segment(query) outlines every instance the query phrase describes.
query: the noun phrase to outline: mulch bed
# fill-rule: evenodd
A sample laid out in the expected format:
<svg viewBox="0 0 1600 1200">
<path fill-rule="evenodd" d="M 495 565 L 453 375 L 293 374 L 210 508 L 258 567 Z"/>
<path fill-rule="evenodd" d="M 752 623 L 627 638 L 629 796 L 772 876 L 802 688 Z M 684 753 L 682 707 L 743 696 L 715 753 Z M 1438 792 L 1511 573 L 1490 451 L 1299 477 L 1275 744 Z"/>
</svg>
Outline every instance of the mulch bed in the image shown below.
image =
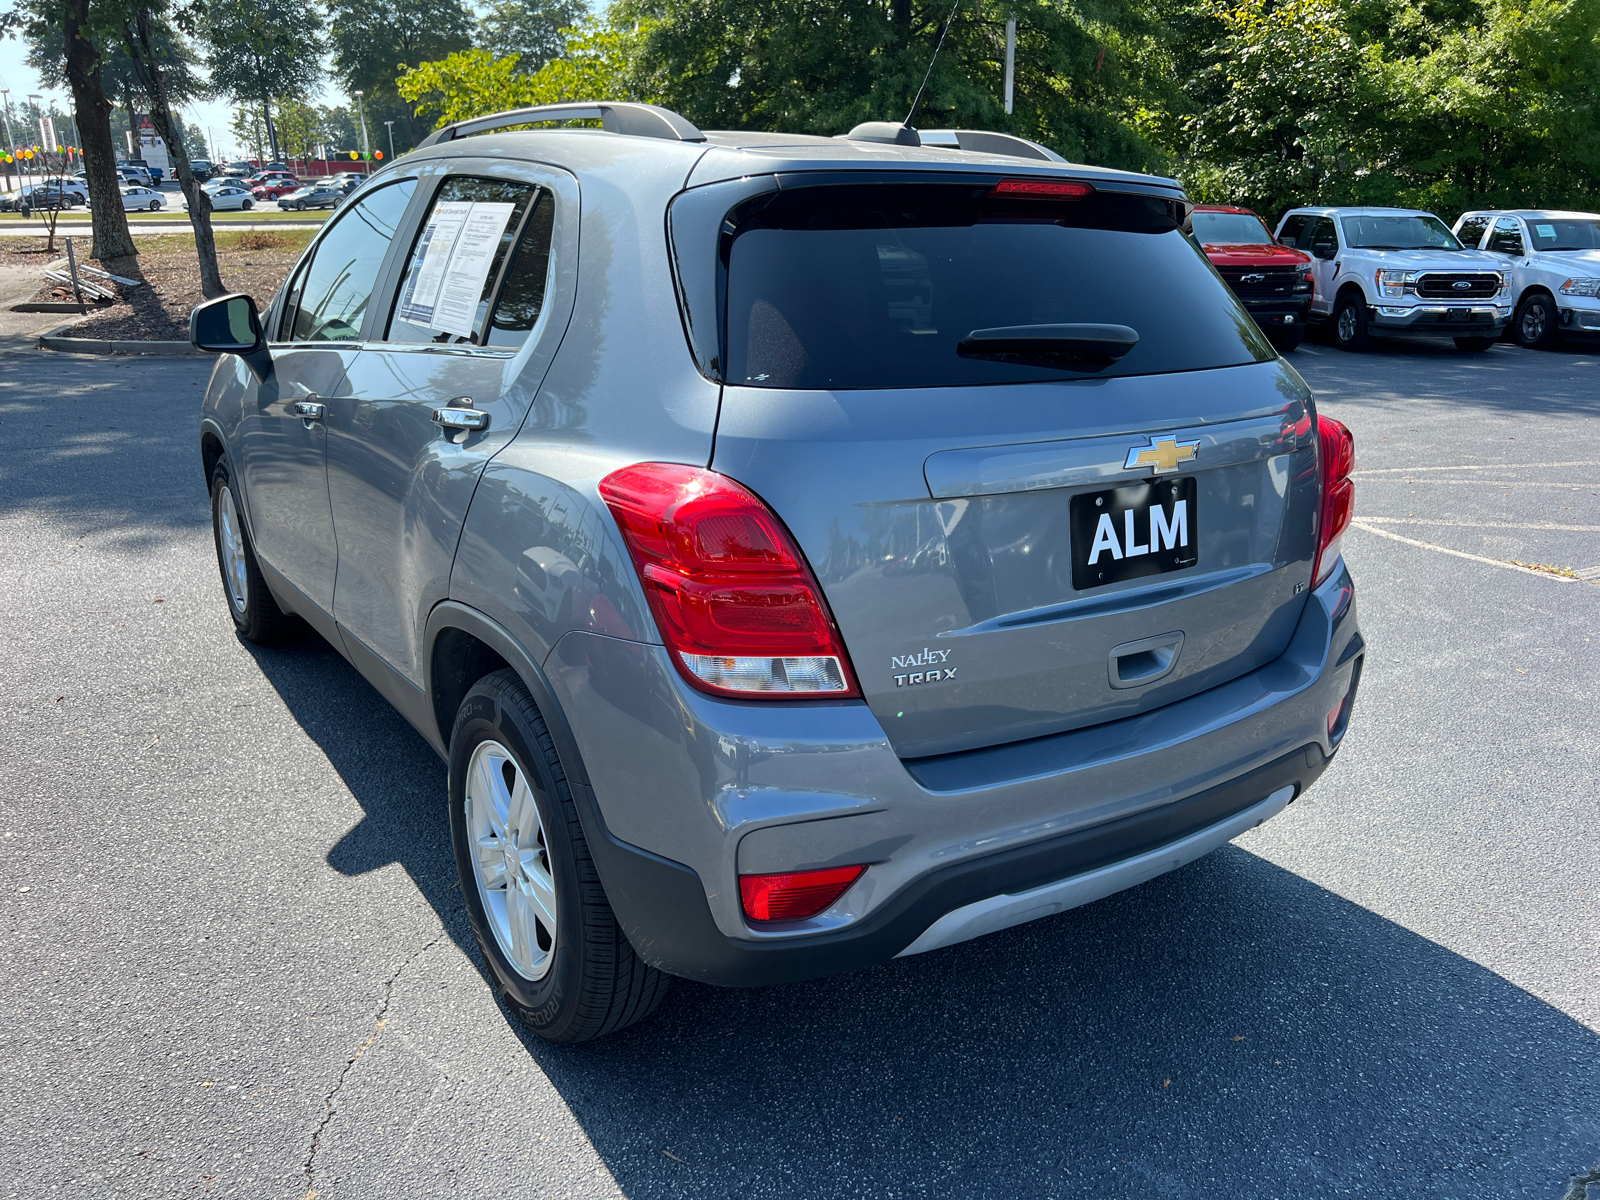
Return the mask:
<svg viewBox="0 0 1600 1200">
<path fill-rule="evenodd" d="M 198 264 L 192 240 L 183 235 L 165 235 L 135 239 L 140 249 L 138 256 L 91 262 L 112 274 L 143 282 L 131 288 L 93 276 L 95 283 L 116 288 L 121 301 L 73 324 L 69 336 L 115 340 L 187 340 L 190 311 L 205 298 L 200 289 Z M 218 234 L 218 259 L 223 282 L 228 291 L 249 294 L 264 311 L 299 256 L 306 239 L 287 232 L 241 231 Z M 0 250 L 11 263 L 25 258 L 46 265 L 64 259 L 65 252 L 58 235 L 56 252 L 46 254 L 44 238 L 5 238 Z M 52 282 L 33 297 L 35 301 L 72 301 L 72 289 Z M 87 251 L 89 238 L 75 239 L 74 250 Z"/>
</svg>

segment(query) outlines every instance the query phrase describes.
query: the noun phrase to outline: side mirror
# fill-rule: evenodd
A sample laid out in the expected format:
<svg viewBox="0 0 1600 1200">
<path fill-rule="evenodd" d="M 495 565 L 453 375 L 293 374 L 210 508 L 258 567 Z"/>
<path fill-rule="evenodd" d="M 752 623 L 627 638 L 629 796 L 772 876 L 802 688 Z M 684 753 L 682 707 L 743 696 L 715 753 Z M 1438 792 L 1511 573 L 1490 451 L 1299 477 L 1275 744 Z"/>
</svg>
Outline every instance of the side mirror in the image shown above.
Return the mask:
<svg viewBox="0 0 1600 1200">
<path fill-rule="evenodd" d="M 1317 243 L 1312 248 L 1312 254 L 1317 258 L 1321 260 L 1331 260 L 1335 258 L 1337 251 L 1337 247 L 1331 243 Z"/>
<path fill-rule="evenodd" d="M 192 310 L 190 321 L 190 342 L 196 349 L 211 353 L 231 353 L 243 357 L 258 377 L 264 380 L 270 365 L 265 339 L 254 301 L 249 295 L 232 294 L 203 303 Z"/>
</svg>

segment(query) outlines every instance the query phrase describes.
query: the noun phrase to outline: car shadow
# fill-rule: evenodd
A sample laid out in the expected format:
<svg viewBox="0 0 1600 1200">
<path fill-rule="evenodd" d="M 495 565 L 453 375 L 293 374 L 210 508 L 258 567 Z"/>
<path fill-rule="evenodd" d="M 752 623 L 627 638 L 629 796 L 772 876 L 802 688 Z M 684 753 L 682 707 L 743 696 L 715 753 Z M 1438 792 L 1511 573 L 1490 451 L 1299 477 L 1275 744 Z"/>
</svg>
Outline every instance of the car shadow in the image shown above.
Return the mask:
<svg viewBox="0 0 1600 1200">
<path fill-rule="evenodd" d="M 607 1169 L 630 1200 L 659 1197 L 1050 1196 L 1094 1197 L 1559 1196 L 1568 1177 L 1600 1160 L 1600 1035 L 1485 968 L 1234 845 L 1180 871 L 1093 905 L 957 947 L 830 979 L 745 991 L 677 982 L 661 1009 L 643 1025 L 580 1047 L 551 1047 L 504 1017 L 574 1113 Z M 449 936 L 484 971 L 458 898 L 443 796 L 445 768 L 434 753 L 335 652 L 313 637 L 297 647 L 250 651 L 303 728 L 319 744 L 366 814 L 327 854 L 331 867 L 350 876 L 398 862 L 437 912 Z"/>
</svg>

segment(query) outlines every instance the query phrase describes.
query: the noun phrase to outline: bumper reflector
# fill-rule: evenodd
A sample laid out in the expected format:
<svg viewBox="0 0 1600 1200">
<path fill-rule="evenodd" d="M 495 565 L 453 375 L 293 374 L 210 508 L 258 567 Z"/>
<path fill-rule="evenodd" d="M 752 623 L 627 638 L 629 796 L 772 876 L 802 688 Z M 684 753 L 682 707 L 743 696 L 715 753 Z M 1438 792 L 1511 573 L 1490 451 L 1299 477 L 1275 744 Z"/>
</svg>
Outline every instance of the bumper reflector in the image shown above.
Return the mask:
<svg viewBox="0 0 1600 1200">
<path fill-rule="evenodd" d="M 739 880 L 742 904 L 746 915 L 752 921 L 763 922 L 803 920 L 818 915 L 839 899 L 867 869 L 863 865 L 809 871 L 761 875 L 742 875 Z"/>
</svg>

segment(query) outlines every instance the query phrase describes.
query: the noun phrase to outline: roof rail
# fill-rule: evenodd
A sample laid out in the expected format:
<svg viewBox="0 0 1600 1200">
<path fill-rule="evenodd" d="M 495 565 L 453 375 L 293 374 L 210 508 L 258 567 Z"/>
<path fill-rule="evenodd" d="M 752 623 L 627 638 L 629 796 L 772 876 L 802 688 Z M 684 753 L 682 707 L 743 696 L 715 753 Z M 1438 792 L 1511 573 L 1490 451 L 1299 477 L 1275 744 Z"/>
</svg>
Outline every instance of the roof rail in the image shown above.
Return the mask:
<svg viewBox="0 0 1600 1200">
<path fill-rule="evenodd" d="M 682 116 L 666 108 L 644 103 L 603 101 L 542 105 L 473 118 L 444 126 L 423 139 L 418 148 L 511 126 L 547 121 L 600 120 L 604 129 L 615 133 L 687 142 L 704 142 L 705 137 L 700 130 Z"/>
</svg>

